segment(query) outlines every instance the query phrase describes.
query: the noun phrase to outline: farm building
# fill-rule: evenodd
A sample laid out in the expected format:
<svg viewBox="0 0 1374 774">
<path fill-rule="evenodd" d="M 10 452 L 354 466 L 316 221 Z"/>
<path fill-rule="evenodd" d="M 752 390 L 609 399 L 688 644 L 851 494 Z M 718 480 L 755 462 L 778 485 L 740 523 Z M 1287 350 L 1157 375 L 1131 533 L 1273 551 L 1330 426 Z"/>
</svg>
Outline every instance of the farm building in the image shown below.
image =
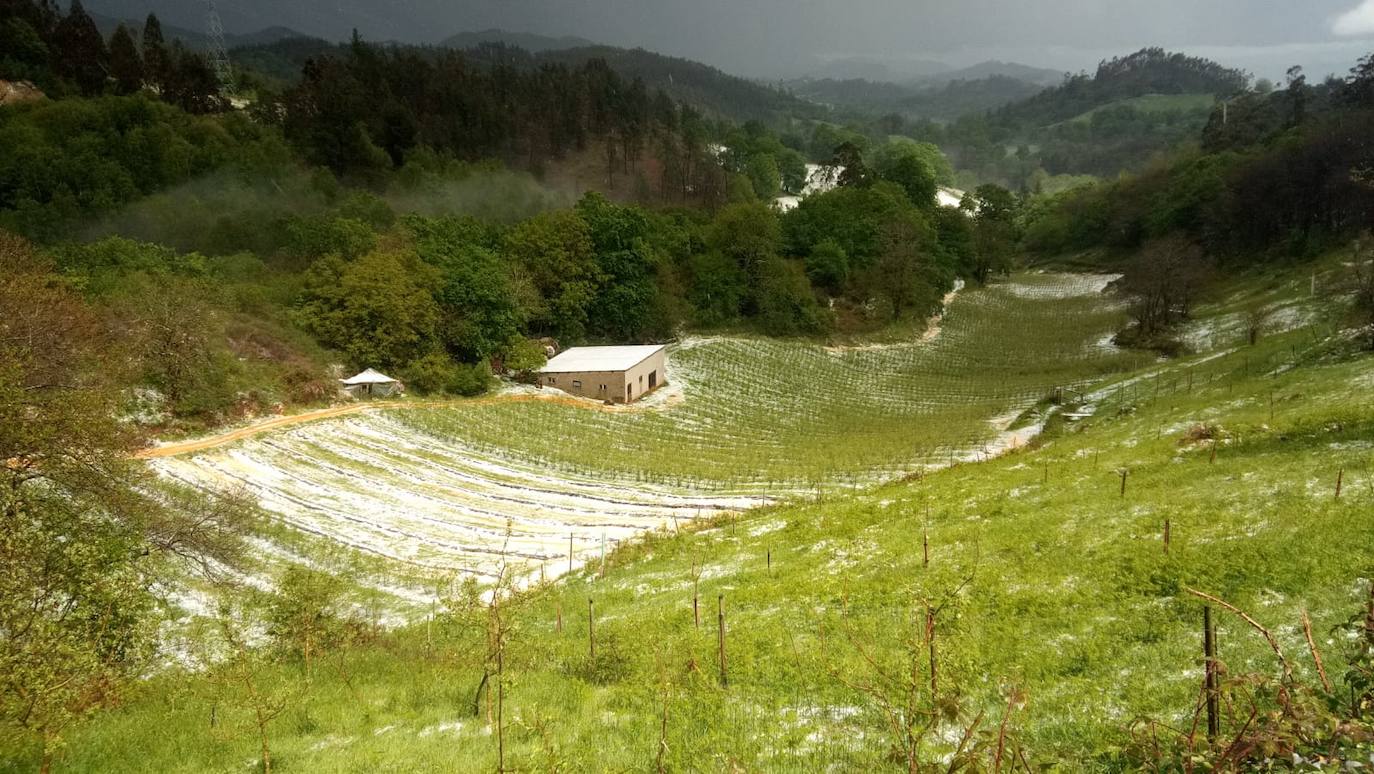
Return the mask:
<svg viewBox="0 0 1374 774">
<path fill-rule="evenodd" d="M 399 381 L 370 368 L 352 377 L 339 380 L 345 391 L 355 397 L 391 396 L 403 391 L 403 386 Z"/>
<path fill-rule="evenodd" d="M 633 402 L 666 383 L 665 360 L 665 347 L 660 345 L 642 346 L 604 346 L 571 348 L 551 359 L 538 373 L 539 384 L 559 389 L 574 395 L 619 403 Z"/>
</svg>

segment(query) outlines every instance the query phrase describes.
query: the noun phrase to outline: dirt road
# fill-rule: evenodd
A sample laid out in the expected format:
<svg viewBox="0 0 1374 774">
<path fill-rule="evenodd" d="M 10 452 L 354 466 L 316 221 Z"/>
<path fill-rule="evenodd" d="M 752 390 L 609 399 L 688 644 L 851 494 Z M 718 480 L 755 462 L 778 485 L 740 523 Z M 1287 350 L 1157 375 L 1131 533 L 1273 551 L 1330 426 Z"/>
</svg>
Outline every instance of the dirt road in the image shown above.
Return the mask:
<svg viewBox="0 0 1374 774">
<path fill-rule="evenodd" d="M 605 405 L 592 400 L 575 398 L 561 393 L 514 393 L 475 399 L 442 401 L 404 400 L 376 401 L 338 406 L 295 414 L 272 417 L 217 435 L 146 448 L 134 454 L 137 459 L 156 459 L 193 453 L 239 441 L 266 432 L 301 424 L 378 410 L 413 408 L 439 408 L 507 403 L 546 402 L 588 410 L 615 412 L 649 410 L 657 407 L 653 405 Z"/>
</svg>

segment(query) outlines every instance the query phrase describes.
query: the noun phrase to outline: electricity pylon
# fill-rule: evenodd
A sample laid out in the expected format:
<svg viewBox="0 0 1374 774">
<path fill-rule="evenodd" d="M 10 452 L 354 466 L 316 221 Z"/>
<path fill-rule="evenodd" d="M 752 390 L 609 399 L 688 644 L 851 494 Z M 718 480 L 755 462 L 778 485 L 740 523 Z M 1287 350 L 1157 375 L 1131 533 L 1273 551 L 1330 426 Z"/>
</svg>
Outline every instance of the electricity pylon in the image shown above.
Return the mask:
<svg viewBox="0 0 1374 774">
<path fill-rule="evenodd" d="M 227 92 L 232 88 L 232 70 L 227 51 L 222 23 L 215 4 L 215 0 L 206 0 L 207 16 L 207 56 L 219 82 L 222 91 Z"/>
</svg>

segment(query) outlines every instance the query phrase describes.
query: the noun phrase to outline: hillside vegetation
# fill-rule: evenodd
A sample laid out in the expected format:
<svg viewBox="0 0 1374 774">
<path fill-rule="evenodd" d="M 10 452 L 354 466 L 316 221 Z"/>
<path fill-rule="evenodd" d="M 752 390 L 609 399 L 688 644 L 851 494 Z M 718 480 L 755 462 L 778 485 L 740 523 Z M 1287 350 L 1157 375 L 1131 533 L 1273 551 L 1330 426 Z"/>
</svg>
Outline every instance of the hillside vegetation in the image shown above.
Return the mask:
<svg viewBox="0 0 1374 774">
<path fill-rule="evenodd" d="M 76 734 L 62 764 L 69 770 L 215 770 L 240 766 L 267 743 L 280 770 L 461 769 L 524 767 L 811 770 L 827 766 L 893 770 L 956 761 L 989 766 L 996 760 L 1110 770 L 1133 768 L 1140 759 L 1182 760 L 1202 687 L 1200 591 L 1237 606 L 1275 636 L 1274 647 L 1241 618 L 1213 604 L 1225 674 L 1221 737 L 1236 744 L 1198 753 L 1218 762 L 1350 752 L 1365 736 L 1362 724 L 1325 732 L 1295 714 L 1363 690 L 1362 630 L 1347 626 L 1368 595 L 1365 513 L 1371 496 L 1368 407 L 1347 401 L 1351 391 L 1368 389 L 1374 373 L 1321 305 L 1307 298 L 1307 270 L 1245 279 L 1198 311 L 1197 327 L 1209 353 L 1112 378 L 1075 401 L 1077 422 L 1052 421 L 1036 448 L 863 492 L 834 493 L 643 540 L 553 586 L 538 586 L 494 606 L 458 593 L 429 624 L 347 639 L 317 653 L 310 679 L 297 659 L 270 663 L 237 653 L 199 677 L 170 673 L 153 680 L 131 702 Z M 1253 302 L 1304 310 L 1298 327 L 1248 346 L 1219 331 Z M 1303 631 L 1305 614 L 1332 687 L 1324 690 Z M 276 709 L 260 735 L 252 714 L 264 705 Z M 1340 276 L 1329 263 L 1318 274 L 1323 287 Z M 723 666 L 718 602 L 725 621 Z M 1295 674 L 1282 695 L 1285 663 Z"/>
</svg>

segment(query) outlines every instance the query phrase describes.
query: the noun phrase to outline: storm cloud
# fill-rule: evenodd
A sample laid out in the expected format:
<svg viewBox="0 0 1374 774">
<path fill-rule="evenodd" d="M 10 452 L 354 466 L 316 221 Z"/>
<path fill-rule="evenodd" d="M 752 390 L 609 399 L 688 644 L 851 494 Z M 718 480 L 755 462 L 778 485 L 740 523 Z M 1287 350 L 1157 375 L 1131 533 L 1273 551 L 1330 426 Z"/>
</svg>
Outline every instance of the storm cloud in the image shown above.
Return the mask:
<svg viewBox="0 0 1374 774">
<path fill-rule="evenodd" d="M 290 0 L 219 0 L 220 13 L 230 31 L 246 33 L 277 24 L 333 39 L 345 39 L 355 27 L 369 39 L 435 43 L 458 31 L 495 28 L 552 35 L 572 35 L 619 46 L 640 47 L 704 61 L 743 75 L 767 78 L 797 76 L 835 59 L 854 58 L 888 62 L 935 60 L 957 67 L 993 57 L 1066 70 L 1091 69 L 1099 59 L 1152 45 L 1206 54 L 1239 54 L 1237 64 L 1272 78 L 1291 64 L 1304 64 L 1316 74 L 1347 69 L 1361 53 L 1374 48 L 1374 0 L 944 0 Z M 204 23 L 203 5 L 189 0 L 88 0 L 87 8 L 134 19 L 154 9 L 168 22 L 196 28 Z"/>
</svg>

